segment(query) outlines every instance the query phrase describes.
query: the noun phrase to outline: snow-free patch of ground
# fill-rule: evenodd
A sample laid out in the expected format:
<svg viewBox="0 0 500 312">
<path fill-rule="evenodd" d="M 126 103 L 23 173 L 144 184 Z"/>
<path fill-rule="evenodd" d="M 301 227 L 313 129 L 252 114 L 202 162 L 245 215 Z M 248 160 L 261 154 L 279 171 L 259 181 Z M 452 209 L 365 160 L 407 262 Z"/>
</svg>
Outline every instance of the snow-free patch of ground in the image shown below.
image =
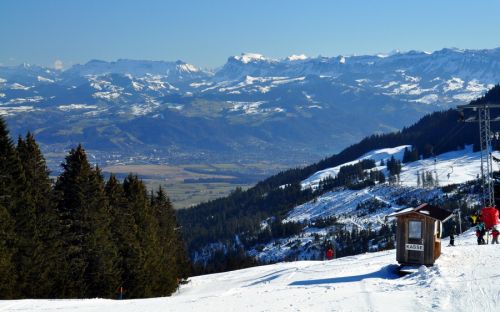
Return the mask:
<svg viewBox="0 0 500 312">
<path fill-rule="evenodd" d="M 0 301 L 0 310 L 5 312 L 22 311 L 126 312 L 139 311 L 157 312 L 174 311 L 348 311 L 458 311 L 475 312 L 497 311 L 500 304 L 500 274 L 496 266 L 500 252 L 500 245 L 488 245 L 476 246 L 474 233 L 470 230 L 457 238 L 455 247 L 443 247 L 441 256 L 433 267 L 422 267 L 415 273 L 402 277 L 396 274 L 395 250 L 371 253 L 325 261 L 304 261 L 281 263 L 223 273 L 193 277 L 187 285 L 182 286 L 179 292 L 170 297 L 134 300 L 120 300 L 91 299 L 81 300 L 8 300 Z M 446 238 L 442 246 L 446 246 Z"/>
</svg>

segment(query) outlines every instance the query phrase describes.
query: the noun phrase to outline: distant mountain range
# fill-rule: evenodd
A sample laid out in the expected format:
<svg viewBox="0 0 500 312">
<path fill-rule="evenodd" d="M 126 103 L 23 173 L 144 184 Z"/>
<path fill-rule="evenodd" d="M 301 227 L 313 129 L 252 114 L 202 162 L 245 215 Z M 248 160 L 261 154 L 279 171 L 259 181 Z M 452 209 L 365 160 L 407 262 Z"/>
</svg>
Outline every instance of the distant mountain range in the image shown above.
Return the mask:
<svg viewBox="0 0 500 312">
<path fill-rule="evenodd" d="M 81 141 L 100 161 L 163 162 L 270 160 L 293 164 L 308 162 L 336 152 L 369 134 L 393 131 L 413 123 L 427 113 L 465 103 L 482 95 L 500 80 L 500 48 L 488 50 L 445 49 L 431 53 L 414 51 L 384 55 L 348 56 L 308 58 L 302 55 L 273 60 L 256 53 L 230 57 L 225 65 L 215 70 L 203 70 L 184 62 L 121 60 L 110 62 L 94 60 L 62 71 L 26 64 L 13 67 L 0 67 L 0 114 L 6 118 L 15 136 L 31 129 L 46 151 L 60 152 Z"/>
</svg>

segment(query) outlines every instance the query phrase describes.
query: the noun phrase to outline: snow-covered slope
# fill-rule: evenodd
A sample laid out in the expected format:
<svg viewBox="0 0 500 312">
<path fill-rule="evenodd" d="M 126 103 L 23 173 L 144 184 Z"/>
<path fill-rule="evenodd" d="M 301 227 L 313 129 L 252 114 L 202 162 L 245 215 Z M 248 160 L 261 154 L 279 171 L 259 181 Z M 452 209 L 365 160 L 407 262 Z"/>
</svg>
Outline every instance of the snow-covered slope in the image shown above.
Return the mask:
<svg viewBox="0 0 500 312">
<path fill-rule="evenodd" d="M 334 216 L 344 223 L 357 225 L 362 228 L 369 224 L 375 225 L 382 224 L 384 216 L 395 210 L 404 207 L 397 204 L 396 200 L 402 196 L 416 199 L 423 202 L 437 198 L 443 194 L 440 188 L 428 188 L 418 187 L 418 176 L 425 172 L 432 172 L 434 178 L 437 174 L 439 187 L 454 184 L 460 184 L 470 181 L 476 180 L 480 172 L 480 152 L 472 152 L 472 146 L 467 146 L 465 149 L 446 153 L 431 158 L 403 164 L 400 176 L 400 181 L 396 185 L 382 184 L 360 190 L 340 189 L 325 193 L 314 200 L 296 207 L 288 214 L 287 221 L 305 221 Z M 335 177 L 342 166 L 354 164 L 360 160 L 367 159 L 374 159 L 379 165 L 381 160 L 387 161 L 392 156 L 396 159 L 402 160 L 404 150 L 409 145 L 397 146 L 399 147 L 381 149 L 370 152 L 355 160 L 335 167 L 326 169 L 315 173 L 301 183 L 303 188 L 311 187 L 316 188 L 321 180 L 329 176 Z M 374 200 L 387 205 L 369 214 L 357 212 L 359 205 L 370 200 Z M 387 169 L 382 165 L 375 168 L 388 175 Z M 493 170 L 499 170 L 498 163 L 493 163 Z M 494 155 L 500 158 L 500 153 L 495 150 Z"/>
<path fill-rule="evenodd" d="M 400 278 L 396 273 L 395 250 L 365 254 L 326 261 L 305 261 L 282 263 L 217 274 L 194 277 L 175 294 L 171 297 L 120 301 L 99 299 L 77 300 L 30 300 L 0 301 L 0 310 L 5 312 L 24 311 L 55 311 L 93 312 L 97 311 L 118 312 L 146 311 L 150 312 L 179 311 L 361 311 L 449 311 L 483 312 L 497 311 L 500 304 L 500 276 L 494 266 L 497 262 L 500 249 L 499 245 L 476 245 L 474 232 L 468 231 L 456 239 L 456 247 L 443 247 L 442 254 L 433 267 L 421 267 L 418 272 Z"/>
<path fill-rule="evenodd" d="M 430 158 L 409 163 L 403 164 L 400 176 L 400 185 L 405 186 L 417 186 L 417 173 L 428 171 L 436 172 L 440 186 L 462 183 L 476 179 L 480 172 L 481 152 L 472 152 L 472 145 L 463 150 L 454 151 L 438 155 L 434 158 Z M 368 159 L 374 160 L 379 165 L 381 160 L 387 161 L 393 156 L 395 159 L 402 160 L 405 147 L 411 149 L 410 145 L 397 146 L 399 147 L 381 149 L 370 152 L 355 160 L 338 166 L 318 171 L 302 182 L 302 187 L 306 188 L 310 187 L 314 189 L 318 187 L 320 181 L 330 176 L 335 178 L 341 167 L 354 164 L 361 160 Z M 493 170 L 499 170 L 498 166 L 495 162 Z M 378 170 L 385 170 L 385 166 L 378 166 Z M 500 153 L 495 150 L 494 156 L 499 157 Z"/>
<path fill-rule="evenodd" d="M 301 183 L 302 188 L 306 188 L 310 187 L 314 189 L 318 187 L 320 181 L 330 176 L 335 177 L 338 173 L 341 167 L 355 164 L 360 161 L 366 159 L 370 159 L 375 161 L 379 164 L 381 160 L 386 161 L 392 157 L 399 160 L 402 160 L 405 147 L 406 148 L 411 148 L 410 145 L 397 146 L 399 147 L 381 149 L 369 152 L 357 159 L 334 167 L 325 169 L 317 172 L 312 175 Z"/>
</svg>

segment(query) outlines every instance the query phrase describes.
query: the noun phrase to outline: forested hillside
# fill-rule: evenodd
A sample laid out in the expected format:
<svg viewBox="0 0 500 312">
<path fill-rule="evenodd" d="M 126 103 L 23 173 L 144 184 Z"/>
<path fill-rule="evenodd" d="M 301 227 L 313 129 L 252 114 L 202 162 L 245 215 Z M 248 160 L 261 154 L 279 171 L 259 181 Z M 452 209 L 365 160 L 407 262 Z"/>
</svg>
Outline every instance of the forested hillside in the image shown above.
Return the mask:
<svg viewBox="0 0 500 312">
<path fill-rule="evenodd" d="M 148 194 L 145 185 L 136 175 L 130 175 L 120 182 L 113 175 L 105 182 L 99 168 L 90 164 L 81 144 L 70 151 L 62 164 L 62 172 L 55 182 L 50 179 L 44 158 L 32 134 L 28 133 L 25 138 L 19 137 L 17 145 L 13 144 L 4 121 L 0 117 L 0 299 L 27 298 L 89 298 L 93 297 L 116 298 L 121 287 L 124 291 L 126 299 L 169 295 L 176 289 L 180 281 L 189 275 L 189 265 L 172 206 L 163 188 Z"/>
<path fill-rule="evenodd" d="M 262 234 L 262 222 L 271 218 L 275 227 L 268 239 L 275 238 L 296 232 L 300 226 L 289 222 L 285 224 L 279 222 L 292 208 L 315 198 L 326 192 L 330 188 L 302 189 L 299 183 L 315 172 L 351 161 L 372 150 L 403 145 L 413 145 L 413 150 L 407 151 L 406 162 L 417 156 L 423 158 L 428 158 L 438 154 L 463 148 L 467 145 L 473 144 L 476 149 L 478 145 L 478 124 L 460 122 L 461 116 L 457 110 L 450 110 L 429 114 L 413 125 L 400 131 L 388 134 L 370 136 L 351 146 L 339 153 L 307 167 L 288 170 L 273 176 L 244 191 L 237 189 L 230 196 L 199 205 L 191 209 L 182 210 L 178 212 L 179 221 L 183 227 L 183 234 L 192 258 L 198 260 L 204 248 L 209 244 L 213 244 L 217 248 L 222 248 L 225 252 L 216 256 L 209 255 L 203 259 L 203 266 L 210 271 L 222 266 L 221 262 L 232 260 L 224 259 L 224 254 L 228 257 L 244 258 L 245 242 L 254 243 Z M 495 86 L 485 96 L 474 101 L 475 103 L 500 102 L 500 86 Z M 492 124 L 493 131 L 499 128 L 496 124 Z M 212 262 L 218 262 L 217 266 L 211 266 Z M 369 179 L 380 179 L 379 175 Z M 346 186 L 349 183 L 340 183 Z"/>
</svg>

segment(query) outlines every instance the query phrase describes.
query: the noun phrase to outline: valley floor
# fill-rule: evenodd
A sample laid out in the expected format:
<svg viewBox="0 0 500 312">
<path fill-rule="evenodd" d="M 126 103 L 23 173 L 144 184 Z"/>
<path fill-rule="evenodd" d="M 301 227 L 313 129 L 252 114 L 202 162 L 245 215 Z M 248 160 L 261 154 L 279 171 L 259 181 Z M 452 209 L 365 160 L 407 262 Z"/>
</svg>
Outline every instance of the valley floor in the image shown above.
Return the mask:
<svg viewBox="0 0 500 312">
<path fill-rule="evenodd" d="M 341 258 L 330 261 L 305 261 L 282 263 L 223 273 L 195 277 L 177 293 L 171 297 L 135 300 L 113 300 L 97 299 L 75 300 L 12 300 L 0 301 L 0 311 L 66 311 L 85 312 L 104 311 L 108 312 L 159 311 L 343 311 L 498 311 L 500 307 L 500 273 L 498 267 L 500 252 L 500 245 L 489 245 L 477 246 L 475 234 L 471 230 L 458 237 L 455 247 L 446 247 L 447 240 L 443 240 L 442 254 L 433 268 L 421 267 L 418 272 L 402 277 L 396 274 L 395 250 Z"/>
</svg>

